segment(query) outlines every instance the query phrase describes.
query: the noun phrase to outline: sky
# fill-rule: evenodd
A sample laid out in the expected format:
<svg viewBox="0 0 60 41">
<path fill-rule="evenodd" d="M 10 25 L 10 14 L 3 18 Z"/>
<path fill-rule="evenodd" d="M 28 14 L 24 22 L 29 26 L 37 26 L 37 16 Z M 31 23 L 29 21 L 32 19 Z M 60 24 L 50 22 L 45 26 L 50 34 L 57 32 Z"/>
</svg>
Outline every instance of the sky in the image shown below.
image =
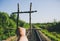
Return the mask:
<svg viewBox="0 0 60 41">
<path fill-rule="evenodd" d="M 29 11 L 30 6 L 30 2 L 32 2 L 32 10 L 37 10 L 37 12 L 36 13 L 32 13 L 32 21 L 31 19 L 32 23 L 42 23 L 46 22 L 44 23 L 49 22 L 53 22 L 55 18 L 56 21 L 60 21 L 60 0 L 0 0 L 0 11 L 2 12 L 6 12 L 10 15 L 12 12 L 16 12 L 17 10 L 17 3 L 19 3 L 20 9 L 20 11 Z M 29 14 L 23 13 L 25 14 L 21 14 L 19 15 L 20 17 L 18 18 L 24 21 L 29 22 Z"/>
</svg>

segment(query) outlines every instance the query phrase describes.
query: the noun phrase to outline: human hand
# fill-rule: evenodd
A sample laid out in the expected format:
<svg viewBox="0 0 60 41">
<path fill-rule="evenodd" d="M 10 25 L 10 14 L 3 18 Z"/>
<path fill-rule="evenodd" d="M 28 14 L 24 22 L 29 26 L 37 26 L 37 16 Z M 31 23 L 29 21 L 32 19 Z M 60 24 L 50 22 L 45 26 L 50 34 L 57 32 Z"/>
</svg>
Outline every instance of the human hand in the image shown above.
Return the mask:
<svg viewBox="0 0 60 41">
<path fill-rule="evenodd" d="M 26 29 L 22 27 L 19 27 L 18 29 L 20 36 L 20 37 L 19 41 L 28 41 L 28 39 L 26 35 Z"/>
</svg>

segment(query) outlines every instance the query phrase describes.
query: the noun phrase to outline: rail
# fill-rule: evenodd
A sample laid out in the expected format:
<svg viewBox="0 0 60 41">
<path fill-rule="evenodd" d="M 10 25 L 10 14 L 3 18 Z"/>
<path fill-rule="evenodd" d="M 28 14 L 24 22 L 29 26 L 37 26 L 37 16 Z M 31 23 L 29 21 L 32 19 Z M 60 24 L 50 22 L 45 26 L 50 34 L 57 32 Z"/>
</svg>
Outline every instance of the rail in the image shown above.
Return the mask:
<svg viewBox="0 0 60 41">
<path fill-rule="evenodd" d="M 52 41 L 40 31 L 42 29 L 36 29 L 36 26 L 32 26 L 32 33 L 29 28 L 27 35 L 27 36 L 29 40 L 30 41 Z"/>
<path fill-rule="evenodd" d="M 36 29 L 33 25 L 32 28 L 32 32 L 30 31 L 31 29 L 28 30 L 27 35 L 29 41 L 42 41 L 42 40 L 38 31 L 40 29 Z"/>
</svg>

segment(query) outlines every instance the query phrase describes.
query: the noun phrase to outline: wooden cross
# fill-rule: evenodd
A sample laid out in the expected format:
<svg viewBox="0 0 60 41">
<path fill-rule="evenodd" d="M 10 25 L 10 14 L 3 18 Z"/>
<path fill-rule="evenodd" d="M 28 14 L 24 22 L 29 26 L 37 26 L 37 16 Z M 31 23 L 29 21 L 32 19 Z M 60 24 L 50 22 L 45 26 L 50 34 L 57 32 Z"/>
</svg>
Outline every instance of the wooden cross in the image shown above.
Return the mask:
<svg viewBox="0 0 60 41">
<path fill-rule="evenodd" d="M 29 13 L 29 24 L 31 29 L 32 29 L 31 25 L 32 27 L 31 22 L 31 13 L 38 12 L 35 10 L 36 11 L 31 11 L 32 5 L 32 3 L 30 3 L 30 11 L 26 11 L 20 12 L 19 9 L 19 3 L 17 4 L 18 8 L 17 12 L 13 12 L 13 14 L 17 14 L 17 27 L 18 29 L 18 24 L 19 16 L 19 12 L 20 14 L 25 13 Z"/>
<path fill-rule="evenodd" d="M 17 26 L 16 33 L 18 37 L 17 41 L 20 39 L 19 35 L 18 26 L 19 14 L 20 13 L 20 14 L 25 13 L 29 13 L 29 23 L 31 31 L 32 33 L 32 29 L 31 18 L 31 13 L 38 12 L 35 10 L 36 11 L 31 11 L 32 7 L 32 3 L 30 3 L 30 11 L 26 11 L 20 12 L 19 10 L 19 3 L 17 4 L 18 8 L 17 12 L 13 12 L 13 14 L 17 14 Z M 32 34 L 31 32 L 30 34 Z"/>
</svg>

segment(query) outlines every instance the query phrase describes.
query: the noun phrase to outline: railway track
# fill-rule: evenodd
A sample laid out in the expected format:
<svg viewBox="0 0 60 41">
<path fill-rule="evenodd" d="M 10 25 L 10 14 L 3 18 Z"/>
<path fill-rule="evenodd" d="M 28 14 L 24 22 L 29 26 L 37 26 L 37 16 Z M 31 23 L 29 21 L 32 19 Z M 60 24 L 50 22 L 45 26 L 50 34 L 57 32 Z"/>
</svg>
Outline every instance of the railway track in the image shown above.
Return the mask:
<svg viewBox="0 0 60 41">
<path fill-rule="evenodd" d="M 40 36 L 40 34 L 38 30 L 36 29 L 34 28 L 36 27 L 32 27 L 33 29 L 28 30 L 27 35 L 29 41 L 43 41 L 43 40 Z"/>
<path fill-rule="evenodd" d="M 28 36 L 27 36 L 29 41 L 42 41 L 41 37 L 40 36 L 36 30 L 32 30 L 32 32 L 29 32 Z"/>
<path fill-rule="evenodd" d="M 52 41 L 40 31 L 42 29 L 36 29 L 35 26 L 32 26 L 32 29 L 28 30 L 27 35 L 29 41 Z M 31 30 L 31 31 L 30 32 L 30 30 Z"/>
</svg>

